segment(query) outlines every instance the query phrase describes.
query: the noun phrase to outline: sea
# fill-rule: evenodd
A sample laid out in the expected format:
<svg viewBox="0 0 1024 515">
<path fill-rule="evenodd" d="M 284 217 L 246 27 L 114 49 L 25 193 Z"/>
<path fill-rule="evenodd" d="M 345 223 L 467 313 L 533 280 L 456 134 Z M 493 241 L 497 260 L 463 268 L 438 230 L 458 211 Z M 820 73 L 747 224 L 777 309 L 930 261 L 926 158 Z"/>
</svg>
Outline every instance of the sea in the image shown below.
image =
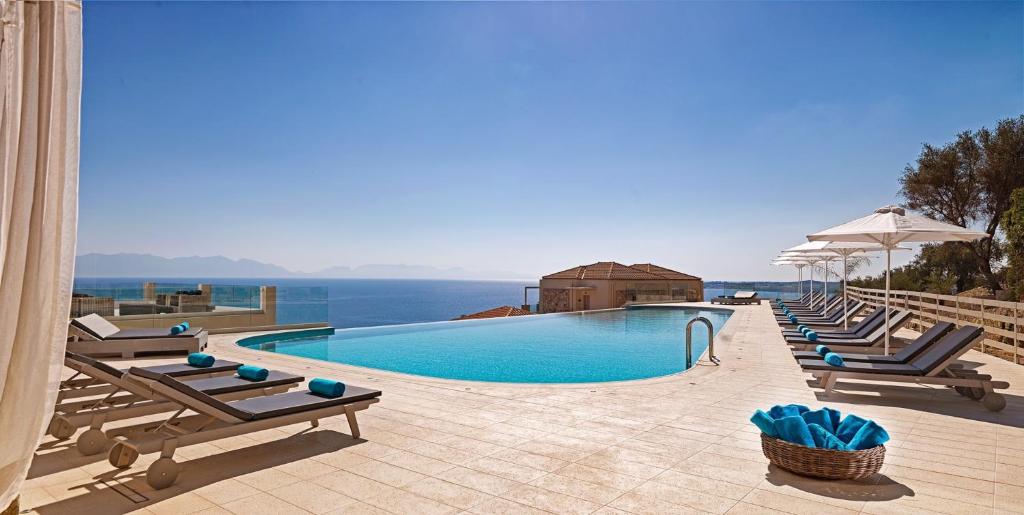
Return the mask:
<svg viewBox="0 0 1024 515">
<path fill-rule="evenodd" d="M 157 293 L 172 293 L 178 290 L 194 289 L 200 283 L 213 285 L 213 305 L 253 308 L 259 307 L 259 285 L 277 286 L 278 322 L 282 324 L 314 322 L 325 322 L 336 328 L 362 327 L 451 320 L 460 316 L 504 305 L 521 306 L 524 302 L 524 287 L 538 285 L 535 281 L 413 280 L 397 279 L 197 278 L 179 278 L 160 280 L 137 278 L 95 278 L 81 277 L 74 280 L 74 292 L 97 296 L 111 296 L 119 301 L 142 300 L 142 283 L 148 281 L 157 282 Z M 713 287 L 705 288 L 705 299 L 746 289 L 757 289 L 755 284 L 747 283 L 726 284 L 715 282 Z M 761 296 L 767 298 L 791 298 L 794 288 L 782 288 L 771 282 L 771 287 L 758 289 Z M 535 306 L 538 301 L 537 289 L 526 290 L 526 303 Z"/>
</svg>

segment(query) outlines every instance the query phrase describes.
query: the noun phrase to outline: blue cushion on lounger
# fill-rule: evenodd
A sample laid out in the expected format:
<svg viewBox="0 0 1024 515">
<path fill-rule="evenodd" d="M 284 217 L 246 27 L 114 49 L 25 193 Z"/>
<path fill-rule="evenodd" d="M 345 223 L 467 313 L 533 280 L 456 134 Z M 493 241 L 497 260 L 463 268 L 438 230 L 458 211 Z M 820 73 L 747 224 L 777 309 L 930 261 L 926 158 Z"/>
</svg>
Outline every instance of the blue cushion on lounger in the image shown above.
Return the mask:
<svg viewBox="0 0 1024 515">
<path fill-rule="evenodd" d="M 849 444 L 849 443 L 860 429 L 864 425 L 869 421 L 853 414 L 847 414 L 836 429 L 835 433 L 838 438 L 845 443 Z"/>
<path fill-rule="evenodd" d="M 188 364 L 193 366 L 202 368 L 211 367 L 216 361 L 214 356 L 203 353 L 192 353 L 188 355 L 187 360 Z"/>
<path fill-rule="evenodd" d="M 755 411 L 750 420 L 764 433 L 770 437 L 777 438 L 778 435 L 774 428 L 774 419 L 766 413 L 760 409 Z"/>
<path fill-rule="evenodd" d="M 241 378 L 253 381 L 262 381 L 266 380 L 269 374 L 269 370 L 268 369 L 251 365 L 241 365 L 236 371 L 237 375 Z"/>
<path fill-rule="evenodd" d="M 345 384 L 341 382 L 320 378 L 314 378 L 309 384 L 309 390 L 318 395 L 331 398 L 339 397 L 344 394 L 345 388 Z"/>
<path fill-rule="evenodd" d="M 773 420 L 774 428 L 777 433 L 779 438 L 788 442 L 809 447 L 815 447 L 815 443 L 806 423 L 802 417 L 798 416 L 787 416 Z"/>
<path fill-rule="evenodd" d="M 862 450 L 876 447 L 883 444 L 888 441 L 890 437 L 884 429 L 872 420 L 868 420 L 861 426 L 848 443 L 849 450 Z"/>
<path fill-rule="evenodd" d="M 815 351 L 822 356 L 824 356 L 832 351 L 826 345 L 820 344 L 815 347 Z"/>
<path fill-rule="evenodd" d="M 814 423 L 808 423 L 808 429 L 814 442 L 815 446 L 819 448 L 839 450 L 848 450 L 848 446 L 825 428 L 818 424 Z"/>
<path fill-rule="evenodd" d="M 794 404 L 790 404 L 786 405 L 776 405 L 771 408 L 768 413 L 774 420 L 788 416 L 799 416 L 803 413 L 810 410 L 807 406 Z"/>
<path fill-rule="evenodd" d="M 836 367 L 843 367 L 844 363 L 843 358 L 838 354 L 834 352 L 828 352 L 824 357 L 824 361 L 830 365 Z"/>
<path fill-rule="evenodd" d="M 824 409 L 817 410 L 812 410 L 804 412 L 801 415 L 809 425 L 814 424 L 824 428 L 831 434 L 835 434 L 835 426 L 833 425 L 832 418 L 829 412 Z"/>
</svg>

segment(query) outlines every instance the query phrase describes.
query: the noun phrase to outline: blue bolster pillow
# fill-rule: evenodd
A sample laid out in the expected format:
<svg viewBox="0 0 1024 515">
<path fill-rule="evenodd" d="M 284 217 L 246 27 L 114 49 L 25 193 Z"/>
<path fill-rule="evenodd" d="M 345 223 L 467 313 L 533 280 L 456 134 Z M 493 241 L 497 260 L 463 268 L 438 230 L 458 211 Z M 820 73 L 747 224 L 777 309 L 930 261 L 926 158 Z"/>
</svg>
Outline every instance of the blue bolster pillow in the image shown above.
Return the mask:
<svg viewBox="0 0 1024 515">
<path fill-rule="evenodd" d="M 808 406 L 793 404 L 786 405 L 775 405 L 769 410 L 769 414 L 773 419 L 777 419 L 789 416 L 799 416 L 803 413 L 809 411 Z"/>
<path fill-rule="evenodd" d="M 828 352 L 824 357 L 824 361 L 828 364 L 835 367 L 844 367 L 844 361 L 842 357 L 838 354 L 834 352 Z"/>
<path fill-rule="evenodd" d="M 815 423 L 809 423 L 808 428 L 816 447 L 820 448 L 838 450 L 849 450 L 848 446 L 825 428 Z"/>
<path fill-rule="evenodd" d="M 774 420 L 774 428 L 777 433 L 779 438 L 788 442 L 809 447 L 815 447 L 814 441 L 807 424 L 801 416 L 787 416 Z"/>
<path fill-rule="evenodd" d="M 345 384 L 341 382 L 322 378 L 314 378 L 309 384 L 308 388 L 313 393 L 322 396 L 332 398 L 340 397 L 345 392 Z"/>
<path fill-rule="evenodd" d="M 819 354 L 824 357 L 827 354 L 831 352 L 831 348 L 830 350 L 826 345 L 820 344 L 815 347 L 815 351 Z"/>
<path fill-rule="evenodd" d="M 241 378 L 253 381 L 263 381 L 267 379 L 269 372 L 266 368 L 259 367 L 251 365 L 241 365 L 236 371 L 237 375 Z"/>
<path fill-rule="evenodd" d="M 192 353 L 187 356 L 187 361 L 189 365 L 196 367 L 204 368 L 211 367 L 215 362 L 214 356 L 203 353 Z"/>
<path fill-rule="evenodd" d="M 862 450 L 876 447 L 883 444 L 888 441 L 890 437 L 884 429 L 872 420 L 869 420 L 863 424 L 850 440 L 847 445 L 850 450 Z"/>
<path fill-rule="evenodd" d="M 849 443 L 860 429 L 863 425 L 867 424 L 867 420 L 853 414 L 847 414 L 836 429 L 835 433 L 838 438 L 845 443 Z"/>
<path fill-rule="evenodd" d="M 764 433 L 770 437 L 777 438 L 778 435 L 774 428 L 774 419 L 762 410 L 758 409 L 749 420 L 753 423 Z"/>
</svg>

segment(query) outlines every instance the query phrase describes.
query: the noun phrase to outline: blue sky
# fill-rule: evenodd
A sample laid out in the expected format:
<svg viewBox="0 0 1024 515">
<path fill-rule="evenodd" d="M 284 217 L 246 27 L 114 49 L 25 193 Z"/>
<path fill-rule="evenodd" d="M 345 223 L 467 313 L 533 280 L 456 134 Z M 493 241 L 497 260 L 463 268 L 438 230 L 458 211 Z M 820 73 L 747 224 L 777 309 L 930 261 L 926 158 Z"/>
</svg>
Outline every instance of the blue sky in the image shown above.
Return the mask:
<svg viewBox="0 0 1024 515">
<path fill-rule="evenodd" d="M 593 261 L 656 262 L 711 279 L 789 279 L 794 272 L 766 264 L 778 250 L 803 242 L 803 235 L 860 216 L 896 199 L 899 173 L 925 142 L 941 144 L 958 133 L 1024 113 L 1024 3 L 442 3 L 85 3 L 79 252 L 143 252 L 166 256 L 219 255 L 257 259 L 308 272 L 332 265 L 399 263 L 512 271 L 534 276 Z"/>
</svg>

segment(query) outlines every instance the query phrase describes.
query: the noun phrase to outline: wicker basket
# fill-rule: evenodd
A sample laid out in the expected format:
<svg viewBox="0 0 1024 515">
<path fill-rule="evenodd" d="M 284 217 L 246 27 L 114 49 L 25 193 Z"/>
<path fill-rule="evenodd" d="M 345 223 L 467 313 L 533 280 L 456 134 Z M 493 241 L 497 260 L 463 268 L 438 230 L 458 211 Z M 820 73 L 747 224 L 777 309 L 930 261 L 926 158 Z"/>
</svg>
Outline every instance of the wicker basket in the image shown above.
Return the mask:
<svg viewBox="0 0 1024 515">
<path fill-rule="evenodd" d="M 884 463 L 885 447 L 881 446 L 863 450 L 851 451 L 843 451 L 808 447 L 794 444 L 762 434 L 761 435 L 763 454 L 776 466 L 800 475 L 813 477 L 833 479 L 859 479 L 868 477 L 878 472 Z"/>
</svg>

